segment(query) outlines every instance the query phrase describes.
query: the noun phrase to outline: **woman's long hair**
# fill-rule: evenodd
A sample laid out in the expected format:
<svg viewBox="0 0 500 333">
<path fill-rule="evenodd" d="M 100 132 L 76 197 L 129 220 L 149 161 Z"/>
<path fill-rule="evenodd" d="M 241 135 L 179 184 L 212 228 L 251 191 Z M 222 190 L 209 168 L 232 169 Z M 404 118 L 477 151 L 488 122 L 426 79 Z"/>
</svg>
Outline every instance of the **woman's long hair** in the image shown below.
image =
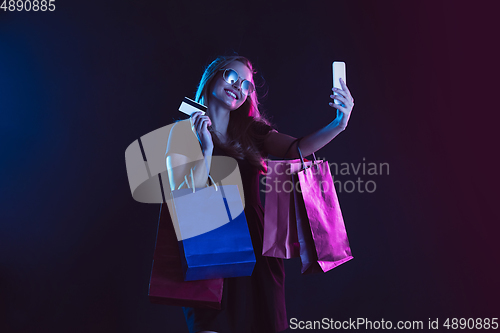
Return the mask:
<svg viewBox="0 0 500 333">
<path fill-rule="evenodd" d="M 254 166 L 264 172 L 266 171 L 266 166 L 257 145 L 262 145 L 266 133 L 262 134 L 264 128 L 269 128 L 269 122 L 260 112 L 258 108 L 259 103 L 255 89 L 251 94 L 248 95 L 244 103 L 238 109 L 231 111 L 227 130 L 228 140 L 226 144 L 222 143 L 219 139 L 214 129 L 209 127 L 214 143 L 225 150 L 231 156 L 238 159 L 247 159 Z M 209 91 L 212 85 L 212 81 L 220 70 L 233 61 L 239 61 L 248 67 L 253 74 L 255 74 L 251 63 L 246 57 L 235 55 L 237 56 L 220 56 L 207 66 L 200 81 L 196 92 L 195 99 L 200 104 L 207 105 Z"/>
</svg>

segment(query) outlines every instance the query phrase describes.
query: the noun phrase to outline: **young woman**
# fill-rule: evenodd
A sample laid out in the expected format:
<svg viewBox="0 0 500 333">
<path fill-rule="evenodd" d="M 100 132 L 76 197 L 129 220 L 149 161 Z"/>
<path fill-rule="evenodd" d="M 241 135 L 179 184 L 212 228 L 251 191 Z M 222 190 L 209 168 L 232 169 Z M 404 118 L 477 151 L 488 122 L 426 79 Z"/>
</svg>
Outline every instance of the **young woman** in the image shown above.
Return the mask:
<svg viewBox="0 0 500 333">
<path fill-rule="evenodd" d="M 256 256 L 256 263 L 252 276 L 246 277 L 228 278 L 224 281 L 222 310 L 183 308 L 190 332 L 219 332 L 224 324 L 228 324 L 232 332 L 252 332 L 267 333 L 284 331 L 288 326 L 285 307 L 284 288 L 284 268 L 282 259 L 262 256 L 263 230 L 263 212 L 259 195 L 259 173 L 265 170 L 264 158 L 269 154 L 286 158 L 298 158 L 295 144 L 288 150 L 295 138 L 278 132 L 271 127 L 266 119 L 259 114 L 258 102 L 253 79 L 253 67 L 249 60 L 241 56 L 217 57 L 206 69 L 200 81 L 196 95 L 196 101 L 208 107 L 205 116 L 199 112 L 192 114 L 190 122 L 180 122 L 175 125 L 170 135 L 166 156 L 167 167 L 171 188 L 176 189 L 185 182 L 185 178 L 192 170 L 196 188 L 205 186 L 210 169 L 212 156 L 223 155 L 232 157 L 237 160 L 243 182 L 245 205 L 245 213 Z M 304 156 L 311 154 L 325 145 L 346 128 L 354 104 L 353 99 L 345 83 L 341 82 L 342 89 L 332 89 L 339 94 L 330 97 L 341 102 L 343 106 L 330 102 L 330 106 L 340 111 L 331 123 L 321 129 L 302 138 L 300 142 L 300 148 Z M 189 163 L 197 159 L 182 149 L 188 144 L 182 137 L 182 125 L 197 132 L 203 155 L 197 164 Z M 175 145 L 173 141 L 184 143 Z"/>
</svg>

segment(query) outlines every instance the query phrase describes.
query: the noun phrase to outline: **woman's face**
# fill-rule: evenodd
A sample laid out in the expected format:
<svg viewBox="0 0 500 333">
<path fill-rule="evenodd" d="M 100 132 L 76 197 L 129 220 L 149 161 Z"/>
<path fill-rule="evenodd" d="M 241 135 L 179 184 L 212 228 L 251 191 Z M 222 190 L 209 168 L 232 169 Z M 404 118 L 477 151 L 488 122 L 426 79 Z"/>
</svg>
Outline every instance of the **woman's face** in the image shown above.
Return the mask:
<svg viewBox="0 0 500 333">
<path fill-rule="evenodd" d="M 231 68 L 237 72 L 240 78 L 238 81 L 232 84 L 226 82 L 223 77 L 223 71 L 219 71 L 216 75 L 212 84 L 212 90 L 209 96 L 209 104 L 214 103 L 221 104 L 232 111 L 238 109 L 245 101 L 247 97 L 241 90 L 241 82 L 245 79 L 253 83 L 253 75 L 249 68 L 244 64 L 238 61 L 233 61 L 224 67 L 223 69 Z"/>
</svg>

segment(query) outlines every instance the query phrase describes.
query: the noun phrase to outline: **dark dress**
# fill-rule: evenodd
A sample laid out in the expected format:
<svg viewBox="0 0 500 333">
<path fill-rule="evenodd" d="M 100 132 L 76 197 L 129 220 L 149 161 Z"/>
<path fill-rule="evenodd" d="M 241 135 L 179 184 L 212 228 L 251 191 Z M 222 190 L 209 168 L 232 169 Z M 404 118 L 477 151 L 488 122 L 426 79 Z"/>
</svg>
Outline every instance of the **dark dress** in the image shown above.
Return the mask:
<svg viewBox="0 0 500 333">
<path fill-rule="evenodd" d="M 190 333 L 194 333 L 205 330 L 223 332 L 244 333 L 248 332 L 257 333 L 271 333 L 283 331 L 288 327 L 285 304 L 284 277 L 284 267 L 282 259 L 262 256 L 263 238 L 263 227 L 264 213 L 259 194 L 259 170 L 245 160 L 237 160 L 243 182 L 245 201 L 245 213 L 256 257 L 256 263 L 252 276 L 229 278 L 224 279 L 222 310 L 183 307 Z M 213 156 L 228 156 L 220 147 L 214 147 Z M 259 132 L 266 134 L 273 128 L 267 126 L 259 126 Z M 265 157 L 267 153 L 259 147 Z"/>
</svg>

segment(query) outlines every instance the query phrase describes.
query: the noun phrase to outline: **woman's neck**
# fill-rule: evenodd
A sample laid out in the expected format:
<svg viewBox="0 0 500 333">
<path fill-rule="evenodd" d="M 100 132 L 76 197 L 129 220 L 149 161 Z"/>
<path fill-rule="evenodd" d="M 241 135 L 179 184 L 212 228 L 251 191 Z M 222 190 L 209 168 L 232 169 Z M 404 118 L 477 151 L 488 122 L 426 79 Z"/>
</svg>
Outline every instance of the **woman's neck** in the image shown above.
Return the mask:
<svg viewBox="0 0 500 333">
<path fill-rule="evenodd" d="M 220 140 L 222 141 L 226 141 L 227 135 L 227 131 L 230 115 L 230 111 L 222 105 L 213 102 L 208 105 L 207 111 L 209 116 L 212 123 L 212 127 L 218 134 Z"/>
</svg>

